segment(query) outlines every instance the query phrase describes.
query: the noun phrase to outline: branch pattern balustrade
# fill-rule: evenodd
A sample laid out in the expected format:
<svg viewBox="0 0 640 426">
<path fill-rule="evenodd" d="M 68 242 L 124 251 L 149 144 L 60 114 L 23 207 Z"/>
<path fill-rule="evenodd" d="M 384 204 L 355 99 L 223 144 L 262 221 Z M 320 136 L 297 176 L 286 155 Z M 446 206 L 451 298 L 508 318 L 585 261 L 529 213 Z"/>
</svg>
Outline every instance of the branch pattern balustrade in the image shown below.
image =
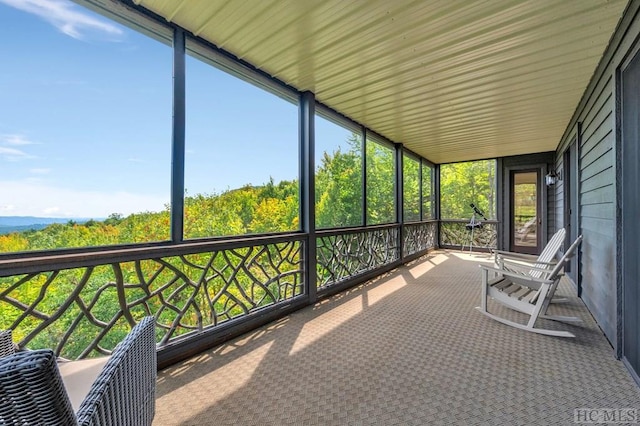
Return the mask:
<svg viewBox="0 0 640 426">
<path fill-rule="evenodd" d="M 76 249 L 57 252 L 0 255 L 0 329 L 11 329 L 20 347 L 53 349 L 59 356 L 76 359 L 108 354 L 140 318 L 151 314 L 157 318 L 157 340 L 159 349 L 176 342 L 183 342 L 236 320 L 252 318 L 264 309 L 275 308 L 305 294 L 303 253 L 307 237 L 303 234 L 240 238 L 223 241 L 185 243 L 174 245 L 160 244 L 147 247 Z M 317 286 L 322 289 L 346 281 L 395 262 L 400 258 L 399 238 L 400 226 L 395 224 L 362 228 L 323 230 L 317 233 Z M 436 221 L 404 225 L 404 255 L 435 247 Z"/>
<path fill-rule="evenodd" d="M 403 228 L 403 256 L 407 256 L 432 248 L 436 248 L 436 230 L 438 225 L 437 221 L 432 221 L 430 222 L 426 222 L 405 224 Z"/>
<path fill-rule="evenodd" d="M 236 244 L 231 248 L 212 249 L 205 245 L 198 251 L 185 252 L 184 247 L 165 247 L 161 256 L 140 248 L 134 249 L 133 261 L 131 251 L 123 250 L 107 257 L 97 252 L 103 259 L 92 259 L 92 253 L 83 254 L 84 265 L 71 267 L 63 262 L 32 272 L 0 277 L 0 328 L 11 328 L 20 346 L 32 348 L 47 347 L 54 349 L 56 354 L 69 358 L 82 358 L 109 353 L 139 319 L 147 315 L 154 315 L 157 319 L 157 341 L 161 347 L 190 333 L 197 333 L 262 309 L 291 299 L 303 293 L 303 236 L 275 242 Z M 6 276 L 9 269 L 0 267 L 0 273 Z M 28 259 L 22 259 L 22 263 L 29 266 Z"/>
<path fill-rule="evenodd" d="M 440 245 L 445 247 L 447 246 L 460 248 L 464 247 L 468 248 L 472 242 L 473 247 L 486 249 L 497 248 L 497 221 L 481 221 L 482 226 L 475 227 L 472 234 L 471 230 L 467 228 L 468 220 L 442 220 L 440 223 Z"/>
<path fill-rule="evenodd" d="M 391 263 L 399 259 L 398 234 L 398 227 L 394 226 L 380 227 L 360 230 L 324 231 L 318 233 L 317 244 L 317 264 L 318 288 L 327 287 L 361 274 Z"/>
</svg>

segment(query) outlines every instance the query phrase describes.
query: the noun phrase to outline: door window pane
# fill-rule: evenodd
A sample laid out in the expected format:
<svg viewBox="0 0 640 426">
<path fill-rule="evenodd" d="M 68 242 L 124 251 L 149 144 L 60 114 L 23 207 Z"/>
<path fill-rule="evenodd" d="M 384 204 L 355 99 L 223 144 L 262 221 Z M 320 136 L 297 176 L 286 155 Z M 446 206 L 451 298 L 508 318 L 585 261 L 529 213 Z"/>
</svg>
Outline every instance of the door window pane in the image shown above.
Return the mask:
<svg viewBox="0 0 640 426">
<path fill-rule="evenodd" d="M 513 209 L 514 215 L 513 220 L 514 242 L 516 246 L 537 247 L 537 219 L 536 215 L 537 203 L 537 172 L 532 172 L 524 172 L 514 173 L 514 177 L 513 181 L 514 189 L 513 196 L 514 200 Z"/>
</svg>

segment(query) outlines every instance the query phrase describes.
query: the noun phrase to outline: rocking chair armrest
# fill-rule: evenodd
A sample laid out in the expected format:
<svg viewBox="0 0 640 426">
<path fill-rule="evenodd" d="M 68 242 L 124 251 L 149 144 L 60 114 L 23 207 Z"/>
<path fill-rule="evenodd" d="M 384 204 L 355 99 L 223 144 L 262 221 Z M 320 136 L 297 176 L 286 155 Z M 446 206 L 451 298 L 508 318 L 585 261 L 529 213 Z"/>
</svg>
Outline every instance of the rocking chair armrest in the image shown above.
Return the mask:
<svg viewBox="0 0 640 426">
<path fill-rule="evenodd" d="M 536 278 L 532 277 L 527 274 L 523 274 L 516 272 L 503 270 L 501 269 L 486 265 L 480 265 L 480 267 L 486 274 L 490 271 L 494 272 L 505 277 L 510 277 L 522 282 L 530 282 L 533 284 L 541 285 L 542 284 L 553 284 L 553 280 L 546 279 L 542 278 Z M 540 271 L 545 272 L 550 272 L 545 269 L 540 269 Z M 528 268 L 529 271 L 532 268 Z"/>
<path fill-rule="evenodd" d="M 556 266 L 558 262 L 527 262 L 518 260 L 516 261 L 508 259 L 503 259 L 501 264 L 509 267 L 510 268 L 525 268 L 531 270 L 543 270 L 547 271 L 552 269 Z"/>
<path fill-rule="evenodd" d="M 548 267 L 539 267 L 529 264 L 517 263 L 513 263 L 509 262 L 509 263 L 504 264 L 500 267 L 493 267 L 497 270 L 501 272 L 498 273 L 511 272 L 519 275 L 526 276 L 531 276 L 535 273 L 540 273 L 536 275 L 539 275 L 545 277 L 549 275 L 552 271 L 552 269 Z M 508 268 L 504 268 L 505 265 Z"/>
<path fill-rule="evenodd" d="M 536 260 L 538 256 L 534 255 L 518 253 L 506 251 L 498 250 L 492 250 L 492 252 L 497 259 L 497 257 L 510 258 L 516 258 L 524 260 L 529 260 L 534 261 Z"/>
<path fill-rule="evenodd" d="M 494 263 L 498 264 L 513 264 L 517 263 L 525 265 L 545 266 L 551 268 L 558 264 L 558 259 L 552 259 L 546 262 L 538 260 L 535 256 L 531 258 L 527 258 L 524 254 L 522 257 L 518 256 L 507 256 L 499 255 L 494 259 Z"/>
<path fill-rule="evenodd" d="M 519 262 L 525 264 L 537 264 L 549 266 L 554 266 L 559 262 L 555 258 L 548 261 L 542 261 L 535 258 L 530 260 L 530 259 L 521 258 L 515 257 L 501 256 L 497 258 L 504 262 Z"/>
</svg>

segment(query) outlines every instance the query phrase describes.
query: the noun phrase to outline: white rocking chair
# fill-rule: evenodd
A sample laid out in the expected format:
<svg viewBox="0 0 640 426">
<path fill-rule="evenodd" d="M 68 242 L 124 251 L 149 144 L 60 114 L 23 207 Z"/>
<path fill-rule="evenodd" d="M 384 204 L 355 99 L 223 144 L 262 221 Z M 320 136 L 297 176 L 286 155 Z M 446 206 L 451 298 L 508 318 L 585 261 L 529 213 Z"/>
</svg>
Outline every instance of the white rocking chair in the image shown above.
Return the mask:
<svg viewBox="0 0 640 426">
<path fill-rule="evenodd" d="M 566 232 L 564 228 L 560 228 L 551 238 L 541 253 L 537 256 L 504 251 L 494 250 L 494 260 L 496 267 L 502 270 L 512 270 L 511 265 L 514 263 L 521 264 L 525 263 L 530 265 L 534 268 L 547 269 L 551 269 L 555 264 L 554 260 L 564 240 Z M 543 273 L 536 271 L 532 271 L 532 276 L 539 277 Z"/>
<path fill-rule="evenodd" d="M 534 327 L 539 318 L 565 322 L 582 322 L 578 317 L 572 317 L 547 315 L 547 309 L 555 292 L 563 270 L 564 266 L 575 253 L 582 240 L 580 235 L 576 240 L 567 250 L 559 262 L 551 269 L 533 267 L 529 265 L 513 266 L 516 270 L 506 270 L 490 266 L 482 265 L 482 299 L 481 306 L 477 307 L 480 312 L 497 321 L 517 328 L 541 334 L 563 337 L 575 337 L 575 335 L 567 331 L 552 330 Z M 526 325 L 503 318 L 487 311 L 487 301 L 489 297 L 512 309 L 529 315 L 530 317 Z M 489 279 L 489 271 L 498 275 L 494 278 Z"/>
</svg>

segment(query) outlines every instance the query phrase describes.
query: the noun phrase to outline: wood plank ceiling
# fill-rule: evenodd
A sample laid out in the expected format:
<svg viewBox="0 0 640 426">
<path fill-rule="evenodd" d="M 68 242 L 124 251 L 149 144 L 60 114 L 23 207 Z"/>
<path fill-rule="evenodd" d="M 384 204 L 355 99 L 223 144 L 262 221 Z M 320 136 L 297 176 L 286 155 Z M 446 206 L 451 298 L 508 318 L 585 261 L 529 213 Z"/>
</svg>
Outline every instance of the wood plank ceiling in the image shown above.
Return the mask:
<svg viewBox="0 0 640 426">
<path fill-rule="evenodd" d="M 623 12 L 627 0 L 501 0 L 481 1 L 459 0 L 293 0 L 133 0 L 140 5 L 298 89 L 312 91 L 321 102 L 436 163 L 440 163 L 555 150 Z"/>
</svg>

